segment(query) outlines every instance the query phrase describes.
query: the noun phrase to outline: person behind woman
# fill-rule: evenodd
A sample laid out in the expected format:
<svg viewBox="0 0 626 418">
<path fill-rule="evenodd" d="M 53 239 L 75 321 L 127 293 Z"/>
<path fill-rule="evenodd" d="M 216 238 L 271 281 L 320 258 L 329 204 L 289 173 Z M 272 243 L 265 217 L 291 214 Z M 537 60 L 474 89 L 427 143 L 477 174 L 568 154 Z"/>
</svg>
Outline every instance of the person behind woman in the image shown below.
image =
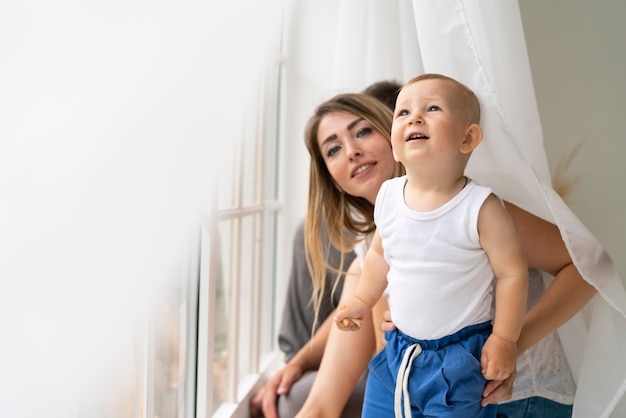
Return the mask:
<svg viewBox="0 0 626 418">
<path fill-rule="evenodd" d="M 345 251 L 353 250 L 362 257 L 374 230 L 373 207 L 376 196 L 383 182 L 404 173 L 402 167 L 394 161 L 390 141 L 392 113 L 378 102 L 360 94 L 340 94 L 319 105 L 310 120 L 305 131 L 305 142 L 311 158 L 309 197 L 305 236 L 308 259 L 314 284 L 316 307 L 324 290 L 325 262 L 319 239 L 321 229 L 320 216 L 327 213 L 329 237 L 335 246 Z M 555 330 L 583 307 L 596 293 L 595 288 L 586 282 L 575 267 L 556 226 L 537 217 L 508 202 L 504 202 L 521 239 L 530 268 L 543 270 L 556 278 L 544 292 L 541 275 L 531 269 L 527 312 L 517 344 L 518 355 L 524 353 L 524 359 L 518 360 L 518 383 L 513 398 L 523 403 L 539 403 L 542 408 L 525 415 L 517 405 L 512 409 L 520 414 L 510 416 L 543 417 L 545 410 L 555 410 L 553 417 L 570 415 L 575 386 Z M 297 417 L 339 417 L 352 389 L 374 353 L 374 325 L 371 312 L 366 312 L 361 326 L 362 332 L 346 333 L 334 328 L 330 329 L 316 379 L 307 400 Z M 489 381 L 483 393 L 483 406 L 511 398 L 514 375 L 503 381 Z M 360 258 L 350 265 L 345 278 L 342 299 L 352 296 L 361 271 Z"/>
<path fill-rule="evenodd" d="M 389 107 L 393 111 L 395 106 L 397 97 L 400 91 L 402 84 L 395 80 L 381 80 L 370 85 L 363 89 L 362 93 L 369 96 L 376 98 Z"/>
<path fill-rule="evenodd" d="M 371 361 L 362 417 L 398 416 L 414 416 L 495 417 L 496 406 L 482 407 L 480 403 L 487 379 L 505 379 L 514 371 L 517 357 L 516 342 L 520 334 L 526 300 L 528 277 L 525 256 L 514 226 L 502 204 L 490 188 L 482 186 L 464 175 L 471 154 L 482 140 L 479 102 L 472 91 L 454 79 L 438 74 L 424 74 L 411 80 L 400 90 L 392 127 L 392 146 L 394 157 L 406 167 L 407 175 L 385 181 L 377 195 L 374 214 L 377 229 L 364 261 L 363 271 L 353 297 L 339 307 L 334 319 L 340 330 L 357 331 L 364 311 L 371 310 L 386 289 L 396 325 L 403 329 L 387 333 L 388 345 Z M 447 385 L 441 385 L 440 375 L 445 377 Z M 495 303 L 495 317 L 492 311 L 492 299 Z"/>
</svg>

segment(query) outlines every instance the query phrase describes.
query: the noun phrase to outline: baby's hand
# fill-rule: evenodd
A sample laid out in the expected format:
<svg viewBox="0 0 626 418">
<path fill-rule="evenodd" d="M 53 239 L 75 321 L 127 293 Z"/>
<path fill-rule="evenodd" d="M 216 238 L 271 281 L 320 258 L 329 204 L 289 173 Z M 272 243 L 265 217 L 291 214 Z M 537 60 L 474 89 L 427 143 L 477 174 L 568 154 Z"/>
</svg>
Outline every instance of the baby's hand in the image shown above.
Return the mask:
<svg viewBox="0 0 626 418">
<path fill-rule="evenodd" d="M 344 318 L 341 322 L 342 325 L 346 327 L 352 328 L 352 324 L 356 325 L 357 329 L 361 327 L 362 319 L 351 317 L 353 318 Z"/>
<path fill-rule="evenodd" d="M 363 303 L 357 299 L 354 299 L 349 301 L 345 304 L 339 307 L 336 314 L 333 318 L 338 328 L 345 331 L 356 331 L 360 329 L 363 315 L 360 306 Z"/>
<path fill-rule="evenodd" d="M 517 353 L 516 343 L 500 338 L 492 333 L 485 343 L 482 350 L 481 361 L 481 371 L 486 380 L 503 380 L 509 377 L 514 371 L 516 367 Z"/>
</svg>

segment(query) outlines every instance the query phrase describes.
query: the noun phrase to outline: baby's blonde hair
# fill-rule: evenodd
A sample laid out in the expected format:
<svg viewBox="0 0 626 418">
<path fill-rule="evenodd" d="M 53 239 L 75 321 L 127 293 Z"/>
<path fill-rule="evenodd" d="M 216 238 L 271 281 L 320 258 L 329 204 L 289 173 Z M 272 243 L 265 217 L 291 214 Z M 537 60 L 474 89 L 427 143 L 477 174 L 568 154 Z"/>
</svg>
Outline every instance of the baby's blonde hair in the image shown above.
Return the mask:
<svg viewBox="0 0 626 418">
<path fill-rule="evenodd" d="M 453 85 L 461 100 L 462 105 L 465 110 L 470 124 L 479 124 L 481 115 L 480 106 L 478 99 L 474 92 L 469 88 L 467 86 L 452 78 L 441 74 L 433 73 L 426 73 L 421 75 L 420 75 L 413 78 L 406 83 L 404 87 L 425 80 L 442 80 L 450 83 Z"/>
</svg>

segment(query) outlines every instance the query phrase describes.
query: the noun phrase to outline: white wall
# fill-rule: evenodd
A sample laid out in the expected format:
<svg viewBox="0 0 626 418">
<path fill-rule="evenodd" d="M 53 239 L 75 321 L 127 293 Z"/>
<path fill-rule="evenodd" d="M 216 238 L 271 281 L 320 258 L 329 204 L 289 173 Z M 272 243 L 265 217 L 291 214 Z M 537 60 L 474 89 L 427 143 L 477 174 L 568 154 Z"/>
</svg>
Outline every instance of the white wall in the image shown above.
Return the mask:
<svg viewBox="0 0 626 418">
<path fill-rule="evenodd" d="M 566 177 L 578 178 L 568 203 L 572 209 L 606 248 L 614 261 L 622 279 L 626 284 L 626 189 L 625 185 L 626 127 L 626 50 L 622 44 L 626 34 L 623 19 L 626 14 L 626 2 L 616 1 L 590 2 L 582 0 L 561 0 L 548 2 L 540 0 L 520 0 L 520 7 L 544 135 L 545 147 L 553 175 L 559 162 L 566 158 L 582 140 L 582 145 L 566 172 Z"/>
</svg>

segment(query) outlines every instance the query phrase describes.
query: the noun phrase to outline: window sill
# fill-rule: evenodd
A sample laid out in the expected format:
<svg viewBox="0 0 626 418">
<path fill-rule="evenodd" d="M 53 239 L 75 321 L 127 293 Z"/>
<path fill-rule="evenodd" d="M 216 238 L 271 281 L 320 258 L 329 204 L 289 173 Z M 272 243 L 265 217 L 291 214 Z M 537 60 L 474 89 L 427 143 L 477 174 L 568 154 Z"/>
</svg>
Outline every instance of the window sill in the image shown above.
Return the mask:
<svg viewBox="0 0 626 418">
<path fill-rule="evenodd" d="M 223 403 L 215 412 L 211 418 L 236 418 L 249 417 L 249 403 L 252 398 L 262 387 L 275 371 L 284 365 L 284 354 L 278 350 L 271 353 L 262 361 L 260 373 L 250 375 L 242 379 L 239 383 L 238 390 L 237 403 Z"/>
</svg>

